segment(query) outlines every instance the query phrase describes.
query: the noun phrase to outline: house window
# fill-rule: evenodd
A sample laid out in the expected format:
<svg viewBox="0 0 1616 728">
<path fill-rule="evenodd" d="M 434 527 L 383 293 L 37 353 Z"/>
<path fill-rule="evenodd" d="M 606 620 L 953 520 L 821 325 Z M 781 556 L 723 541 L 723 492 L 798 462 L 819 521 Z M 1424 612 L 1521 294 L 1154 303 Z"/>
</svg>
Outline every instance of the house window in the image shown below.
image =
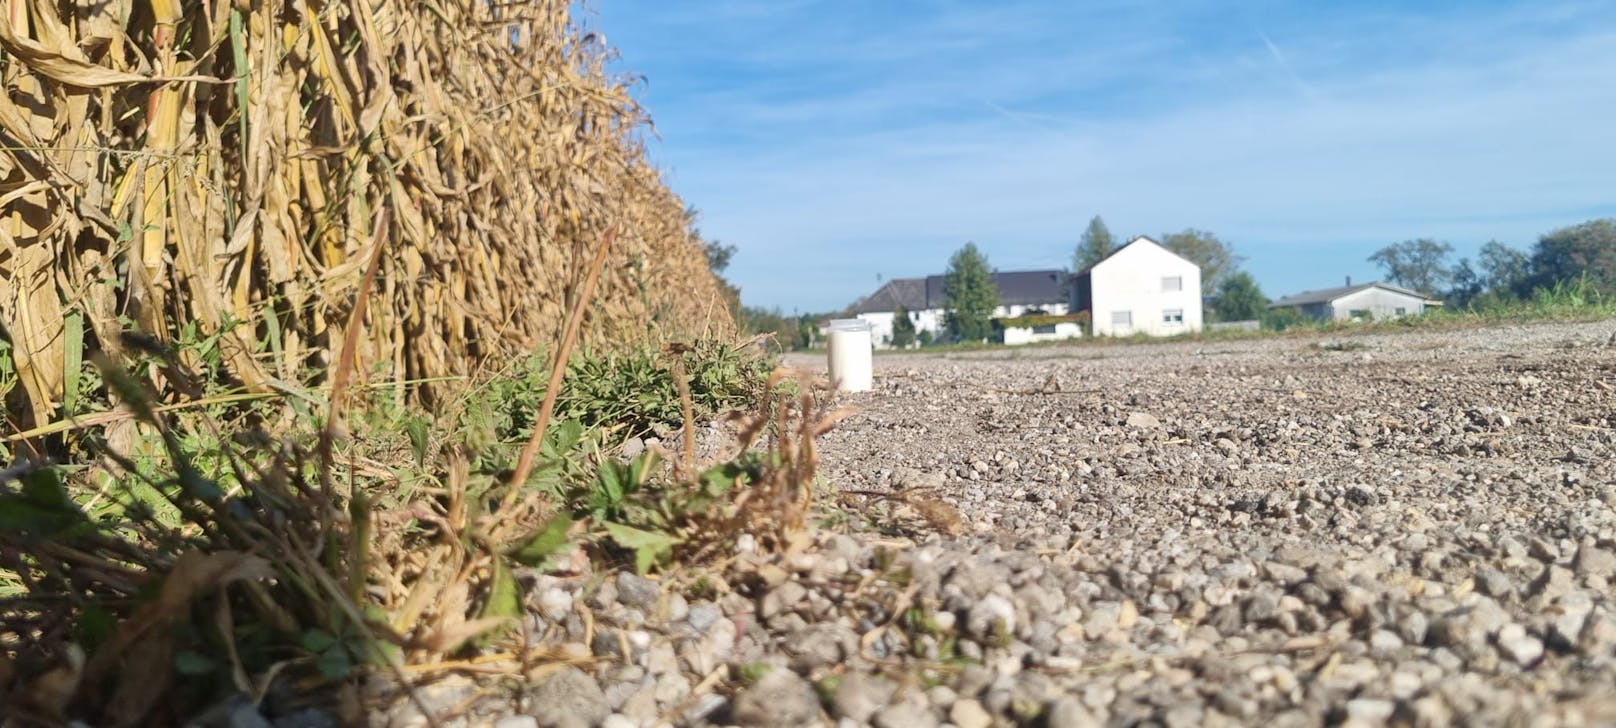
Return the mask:
<svg viewBox="0 0 1616 728">
<path fill-rule="evenodd" d="M 1406 309 L 1403 307 L 1397 307 L 1395 310 L 1396 315 L 1401 316 L 1406 314 Z"/>
<path fill-rule="evenodd" d="M 1163 292 L 1175 292 L 1183 290 L 1183 280 L 1182 276 L 1173 276 L 1169 277 L 1163 277 L 1161 280 Z"/>
<path fill-rule="evenodd" d="M 1170 324 L 1182 324 L 1184 314 L 1183 309 L 1168 309 L 1163 311 L 1162 316 L 1163 323 Z"/>
<path fill-rule="evenodd" d="M 1349 318 L 1356 320 L 1361 319 L 1366 319 L 1370 317 L 1370 311 L 1367 309 L 1354 309 L 1349 311 Z"/>
<path fill-rule="evenodd" d="M 1032 330 L 1034 334 L 1045 334 L 1052 335 L 1056 333 L 1056 324 L 1048 324 L 1042 325 L 1034 326 Z"/>
<path fill-rule="evenodd" d="M 1113 311 L 1111 317 L 1111 322 L 1113 327 L 1131 327 L 1132 323 L 1132 318 L 1131 311 Z"/>
</svg>

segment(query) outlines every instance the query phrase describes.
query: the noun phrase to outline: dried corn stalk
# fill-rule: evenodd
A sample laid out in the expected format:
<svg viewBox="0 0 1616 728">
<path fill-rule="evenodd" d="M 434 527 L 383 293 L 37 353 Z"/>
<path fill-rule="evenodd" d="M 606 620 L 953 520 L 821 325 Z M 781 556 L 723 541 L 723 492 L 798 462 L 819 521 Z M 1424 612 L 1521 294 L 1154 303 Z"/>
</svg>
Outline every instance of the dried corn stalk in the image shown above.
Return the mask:
<svg viewBox="0 0 1616 728">
<path fill-rule="evenodd" d="M 588 330 L 590 338 L 630 338 L 663 326 L 724 331 L 730 327 L 721 292 L 683 222 L 681 201 L 664 186 L 637 139 L 645 120 L 622 84 L 604 72 L 604 49 L 580 37 L 564 0 L 488 3 L 478 0 L 247 0 L 195 2 L 0 0 L 0 84 L 0 332 L 12 342 L 33 422 L 52 419 L 64 392 L 64 315 L 82 312 L 90 347 L 115 348 L 119 331 L 134 327 L 170 340 L 189 322 L 218 334 L 229 373 L 251 387 L 307 379 L 329 370 L 359 284 L 373 217 L 387 207 L 397 222 L 360 339 L 359 372 L 402 380 L 465 374 L 485 360 L 554 341 L 591 246 L 609 228 L 617 235 Z"/>
</svg>

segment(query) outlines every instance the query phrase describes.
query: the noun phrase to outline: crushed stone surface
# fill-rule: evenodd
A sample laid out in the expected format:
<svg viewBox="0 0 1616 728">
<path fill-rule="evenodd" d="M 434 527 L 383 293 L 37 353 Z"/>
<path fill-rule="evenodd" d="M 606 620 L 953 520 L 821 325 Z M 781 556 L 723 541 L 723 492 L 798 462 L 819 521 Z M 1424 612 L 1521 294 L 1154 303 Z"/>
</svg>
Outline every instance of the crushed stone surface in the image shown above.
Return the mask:
<svg viewBox="0 0 1616 728">
<path fill-rule="evenodd" d="M 875 390 L 842 398 L 859 409 L 820 441 L 824 524 L 801 549 L 785 554 L 758 554 L 744 535 L 728 569 L 695 582 L 617 574 L 578 579 L 528 574 L 532 630 L 575 660 L 537 675 L 510 706 L 461 713 L 447 725 L 1021 726 L 1616 725 L 1616 321 L 1385 334 L 1134 345 L 1088 345 L 877 357 Z M 373 719 L 376 725 L 424 725 L 415 704 Z M 467 702 L 468 688 L 434 686 L 446 704 Z M 823 369 L 823 358 L 791 356 L 787 363 Z"/>
</svg>

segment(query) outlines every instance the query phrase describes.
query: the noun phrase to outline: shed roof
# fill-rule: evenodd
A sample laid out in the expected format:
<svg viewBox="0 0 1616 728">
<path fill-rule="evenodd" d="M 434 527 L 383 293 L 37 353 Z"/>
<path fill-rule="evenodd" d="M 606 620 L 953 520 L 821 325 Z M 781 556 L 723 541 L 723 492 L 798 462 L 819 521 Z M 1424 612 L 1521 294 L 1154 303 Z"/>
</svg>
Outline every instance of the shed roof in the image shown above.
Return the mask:
<svg viewBox="0 0 1616 728">
<path fill-rule="evenodd" d="M 1424 300 L 1430 297 L 1414 290 L 1378 281 L 1368 283 L 1302 292 L 1273 301 L 1269 307 L 1286 307 L 1325 303 L 1371 288 L 1379 288 Z"/>
</svg>

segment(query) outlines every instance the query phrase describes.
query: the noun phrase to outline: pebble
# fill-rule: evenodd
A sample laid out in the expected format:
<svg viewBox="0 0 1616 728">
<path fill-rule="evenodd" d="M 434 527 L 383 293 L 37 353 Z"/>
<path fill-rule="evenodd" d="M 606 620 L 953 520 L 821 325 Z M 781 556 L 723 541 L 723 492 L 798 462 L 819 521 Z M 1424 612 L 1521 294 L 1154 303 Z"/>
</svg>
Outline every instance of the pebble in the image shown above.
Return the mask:
<svg viewBox="0 0 1616 728">
<path fill-rule="evenodd" d="M 852 672 L 843 676 L 834 694 L 832 701 L 833 714 L 838 717 L 851 719 L 856 722 L 864 722 L 890 702 L 896 690 L 896 686 L 884 678 L 859 672 Z"/>
<path fill-rule="evenodd" d="M 973 698 L 966 698 L 955 701 L 949 710 L 949 720 L 958 728 L 989 728 L 992 724 L 992 717 L 986 710 L 979 701 Z"/>
<path fill-rule="evenodd" d="M 872 723 L 876 728 L 936 728 L 938 721 L 930 710 L 917 695 L 916 699 L 904 700 L 884 708 L 874 716 Z"/>
<path fill-rule="evenodd" d="M 616 580 L 617 598 L 624 605 L 641 609 L 646 609 L 655 605 L 661 592 L 659 585 L 654 581 L 630 572 L 619 572 Z"/>
<path fill-rule="evenodd" d="M 737 697 L 732 710 L 732 717 L 737 725 L 753 728 L 795 728 L 819 721 L 822 714 L 813 688 L 807 681 L 790 670 L 773 669 Z"/>
<path fill-rule="evenodd" d="M 561 669 L 546 679 L 529 689 L 527 699 L 530 715 L 538 719 L 541 727 L 570 728 L 574 725 L 594 725 L 604 720 L 611 712 L 604 695 L 596 680 L 577 668 L 568 666 Z"/>
</svg>

